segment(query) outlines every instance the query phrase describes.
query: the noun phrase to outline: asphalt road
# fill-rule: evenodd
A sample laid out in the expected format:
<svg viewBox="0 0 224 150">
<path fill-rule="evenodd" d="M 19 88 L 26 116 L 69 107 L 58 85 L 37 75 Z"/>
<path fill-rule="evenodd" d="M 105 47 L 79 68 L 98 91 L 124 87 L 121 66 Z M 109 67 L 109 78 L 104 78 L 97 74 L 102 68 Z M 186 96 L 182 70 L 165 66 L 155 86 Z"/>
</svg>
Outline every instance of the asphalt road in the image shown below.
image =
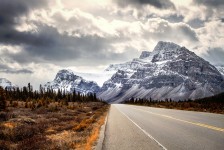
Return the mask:
<svg viewBox="0 0 224 150">
<path fill-rule="evenodd" d="M 108 117 L 102 149 L 107 150 L 142 150 L 146 149 L 148 150 L 153 149 L 184 150 L 224 150 L 224 115 L 198 112 L 166 109 L 147 107 L 127 105 L 121 104 L 112 104 Z"/>
</svg>

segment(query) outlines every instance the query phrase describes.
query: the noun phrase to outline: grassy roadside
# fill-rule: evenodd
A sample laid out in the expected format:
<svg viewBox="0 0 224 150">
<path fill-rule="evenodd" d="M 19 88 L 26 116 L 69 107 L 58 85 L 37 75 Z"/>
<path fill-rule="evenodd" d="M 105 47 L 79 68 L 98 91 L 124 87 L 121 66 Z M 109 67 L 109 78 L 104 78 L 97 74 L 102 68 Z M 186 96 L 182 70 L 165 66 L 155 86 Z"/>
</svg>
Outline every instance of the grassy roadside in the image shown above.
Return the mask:
<svg viewBox="0 0 224 150">
<path fill-rule="evenodd" d="M 70 149 L 85 149 L 89 150 L 94 146 L 99 135 L 100 128 L 103 123 L 109 107 L 109 105 L 102 102 L 89 102 L 85 103 L 75 102 L 70 102 L 66 105 L 56 102 L 49 103 L 48 105 L 36 108 L 36 109 L 29 108 L 25 102 L 21 102 L 13 107 L 8 107 L 6 111 L 0 111 L 0 149 L 8 149 L 12 150 L 17 149 L 23 150 L 40 149 L 48 150 L 63 149 L 63 150 Z"/>
</svg>

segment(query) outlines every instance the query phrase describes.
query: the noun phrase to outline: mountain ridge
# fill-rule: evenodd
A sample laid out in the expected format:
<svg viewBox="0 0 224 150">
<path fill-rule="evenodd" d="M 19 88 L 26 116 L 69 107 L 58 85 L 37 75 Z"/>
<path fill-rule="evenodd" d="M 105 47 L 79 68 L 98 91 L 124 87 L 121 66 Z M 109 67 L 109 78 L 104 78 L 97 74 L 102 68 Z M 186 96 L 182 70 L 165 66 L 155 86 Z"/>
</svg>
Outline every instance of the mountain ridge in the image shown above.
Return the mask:
<svg viewBox="0 0 224 150">
<path fill-rule="evenodd" d="M 210 63 L 189 50 L 174 43 L 160 41 L 156 46 L 152 52 L 143 51 L 139 58 L 136 58 L 131 61 L 121 64 L 111 65 L 105 70 L 116 70 L 117 72 L 112 76 L 110 80 L 106 81 L 101 89 L 101 92 L 97 95 L 101 98 L 111 102 L 121 102 L 125 99 L 128 99 L 132 97 L 139 98 L 147 98 L 151 97 L 154 99 L 161 99 L 171 98 L 175 100 L 194 99 L 209 96 L 216 94 L 224 90 L 222 74 L 212 65 Z"/>
<path fill-rule="evenodd" d="M 60 70 L 53 81 L 44 85 L 45 88 L 49 88 L 53 87 L 54 90 L 61 89 L 71 92 L 74 90 L 84 93 L 92 92 L 97 93 L 98 97 L 112 103 L 118 103 L 131 98 L 131 97 L 138 98 L 149 98 L 162 100 L 166 99 L 181 100 L 202 98 L 214 95 L 224 91 L 224 80 L 223 75 L 219 72 L 217 68 L 185 47 L 183 47 L 171 42 L 167 42 L 159 41 L 152 52 L 146 51 L 142 51 L 140 57 L 124 63 L 118 64 L 112 64 L 108 66 L 103 73 L 109 73 L 107 77 L 103 77 L 102 75 L 94 75 L 82 73 L 77 73 L 70 70 Z M 96 78 L 99 80 L 106 80 L 101 87 L 92 81 L 88 81 L 80 76 L 85 76 L 94 80 Z M 80 83 L 85 83 L 81 87 Z M 90 76 L 95 76 L 94 78 Z"/>
<path fill-rule="evenodd" d="M 0 78 L 0 86 L 4 88 L 5 90 L 5 88 L 10 89 L 12 90 L 17 88 L 18 86 L 12 83 L 12 82 L 5 78 Z"/>
<path fill-rule="evenodd" d="M 65 90 L 65 92 L 72 92 L 74 91 L 79 92 L 83 94 L 93 93 L 97 93 L 100 89 L 100 87 L 96 83 L 92 81 L 88 81 L 79 76 L 74 74 L 73 71 L 64 69 L 58 71 L 54 80 L 50 82 L 47 82 L 44 86 L 45 89 L 47 89 L 49 88 L 54 90 L 57 91 L 60 89 L 61 90 Z"/>
</svg>

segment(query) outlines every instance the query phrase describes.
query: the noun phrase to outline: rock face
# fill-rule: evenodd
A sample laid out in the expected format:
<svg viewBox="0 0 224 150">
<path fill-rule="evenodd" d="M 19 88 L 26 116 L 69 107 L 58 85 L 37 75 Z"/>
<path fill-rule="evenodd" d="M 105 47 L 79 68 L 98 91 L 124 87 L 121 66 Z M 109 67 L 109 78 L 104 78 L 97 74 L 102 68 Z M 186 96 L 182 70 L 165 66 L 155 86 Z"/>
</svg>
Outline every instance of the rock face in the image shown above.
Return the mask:
<svg viewBox="0 0 224 150">
<path fill-rule="evenodd" d="M 221 66 L 215 66 L 218 70 L 223 76 L 224 78 L 224 66 L 220 65 Z"/>
<path fill-rule="evenodd" d="M 47 82 L 44 86 L 45 90 L 47 88 L 52 88 L 52 89 L 57 91 L 59 89 L 64 90 L 67 92 L 72 92 L 75 90 L 76 92 L 80 92 L 84 94 L 91 93 L 95 93 L 99 92 L 100 88 L 96 83 L 92 81 L 88 81 L 79 76 L 75 75 L 72 71 L 68 70 L 60 70 L 57 74 L 55 78 L 52 82 Z"/>
<path fill-rule="evenodd" d="M 8 80 L 4 78 L 0 78 L 0 86 L 4 88 L 5 89 L 6 88 L 10 90 L 13 90 L 17 88 L 18 86 L 14 84 L 13 84 Z"/>
<path fill-rule="evenodd" d="M 140 59 L 143 59 L 150 56 L 150 52 L 148 51 L 142 51 L 141 56 L 140 54 Z"/>
<path fill-rule="evenodd" d="M 205 97 L 214 95 L 224 91 L 224 81 L 223 77 L 217 69 L 212 65 L 208 62 L 198 56 L 194 53 L 185 48 L 173 43 L 169 42 L 164 42 L 160 41 L 156 46 L 152 52 L 143 51 L 140 57 L 132 60 L 132 61 L 121 64 L 110 65 L 106 70 L 109 71 L 117 71 L 109 80 L 104 83 L 97 96 L 109 102 L 121 102 L 128 99 L 132 97 L 139 98 L 149 98 L 162 100 L 167 99 L 178 100 L 193 99 Z"/>
</svg>

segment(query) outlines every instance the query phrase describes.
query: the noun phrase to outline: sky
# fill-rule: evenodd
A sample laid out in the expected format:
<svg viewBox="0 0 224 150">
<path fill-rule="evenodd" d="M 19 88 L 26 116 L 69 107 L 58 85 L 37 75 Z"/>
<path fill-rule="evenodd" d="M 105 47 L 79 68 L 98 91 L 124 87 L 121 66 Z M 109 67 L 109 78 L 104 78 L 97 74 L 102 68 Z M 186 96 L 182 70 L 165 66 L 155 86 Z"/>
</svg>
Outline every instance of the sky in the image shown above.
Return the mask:
<svg viewBox="0 0 224 150">
<path fill-rule="evenodd" d="M 176 43 L 187 48 L 215 65 L 224 65 L 224 0 L 81 0 L 0 0 L 0 78 L 6 78 L 15 84 L 23 86 L 29 82 L 36 88 L 45 83 L 53 80 L 58 70 L 63 69 L 70 69 L 77 72 L 102 72 L 110 64 L 126 62 L 139 56 L 142 50 L 152 51 L 158 41 L 167 41 Z"/>
</svg>

